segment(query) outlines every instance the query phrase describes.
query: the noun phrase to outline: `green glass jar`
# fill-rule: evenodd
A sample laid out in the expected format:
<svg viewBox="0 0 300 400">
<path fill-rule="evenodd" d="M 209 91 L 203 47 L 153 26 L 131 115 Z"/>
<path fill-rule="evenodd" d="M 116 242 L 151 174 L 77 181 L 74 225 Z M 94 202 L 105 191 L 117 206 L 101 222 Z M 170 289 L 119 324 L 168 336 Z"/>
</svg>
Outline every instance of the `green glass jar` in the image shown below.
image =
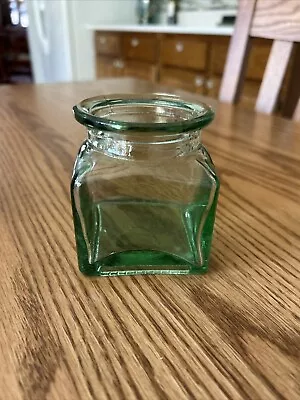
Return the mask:
<svg viewBox="0 0 300 400">
<path fill-rule="evenodd" d="M 90 275 L 170 274 L 199 274 L 207 270 L 219 189 L 219 181 L 212 161 L 207 151 L 201 143 L 201 129 L 212 121 L 214 114 L 210 107 L 204 104 L 193 104 L 171 95 L 160 94 L 122 95 L 86 99 L 74 107 L 75 118 L 87 128 L 87 138 L 80 148 L 75 164 L 71 186 L 71 193 L 79 266 L 83 273 Z"/>
</svg>

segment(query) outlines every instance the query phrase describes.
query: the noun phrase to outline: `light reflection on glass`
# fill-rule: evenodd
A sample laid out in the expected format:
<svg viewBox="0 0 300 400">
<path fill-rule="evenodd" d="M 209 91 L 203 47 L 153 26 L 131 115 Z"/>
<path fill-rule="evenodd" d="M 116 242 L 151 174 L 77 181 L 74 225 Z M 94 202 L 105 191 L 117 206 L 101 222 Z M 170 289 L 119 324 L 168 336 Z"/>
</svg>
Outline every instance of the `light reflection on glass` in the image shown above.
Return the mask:
<svg viewBox="0 0 300 400">
<path fill-rule="evenodd" d="M 10 16 L 12 25 L 20 25 L 25 28 L 29 26 L 29 22 L 26 5 L 24 1 L 25 0 L 9 0 Z"/>
</svg>

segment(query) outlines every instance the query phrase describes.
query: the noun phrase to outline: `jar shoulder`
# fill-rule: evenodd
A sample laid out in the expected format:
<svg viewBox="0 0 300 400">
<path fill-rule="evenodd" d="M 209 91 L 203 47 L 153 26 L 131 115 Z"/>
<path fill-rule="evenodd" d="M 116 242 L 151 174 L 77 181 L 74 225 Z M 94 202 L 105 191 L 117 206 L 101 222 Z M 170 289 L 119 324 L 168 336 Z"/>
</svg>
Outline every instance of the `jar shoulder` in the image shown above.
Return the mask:
<svg viewBox="0 0 300 400">
<path fill-rule="evenodd" d="M 90 178 L 109 179 L 119 178 L 131 175 L 140 176 L 152 176 L 158 179 L 174 180 L 178 182 L 185 181 L 189 181 L 210 180 L 215 185 L 219 186 L 219 180 L 217 172 L 211 157 L 206 148 L 202 144 L 198 149 L 191 153 L 177 157 L 163 157 L 156 159 L 149 158 L 144 160 L 139 160 L 113 157 L 96 150 L 86 141 L 80 147 L 75 163 L 73 171 L 73 181 L 79 183 Z"/>
<path fill-rule="evenodd" d="M 74 186 L 84 179 L 84 177 L 88 175 L 92 171 L 95 166 L 95 160 L 93 160 L 93 150 L 90 146 L 87 140 L 82 143 L 82 144 L 79 149 L 75 160 L 73 170 L 72 172 L 71 187 Z"/>
<path fill-rule="evenodd" d="M 198 161 L 207 172 L 216 182 L 219 186 L 219 175 L 214 163 L 210 154 L 204 145 L 201 145 L 197 152 L 197 159 Z"/>
</svg>

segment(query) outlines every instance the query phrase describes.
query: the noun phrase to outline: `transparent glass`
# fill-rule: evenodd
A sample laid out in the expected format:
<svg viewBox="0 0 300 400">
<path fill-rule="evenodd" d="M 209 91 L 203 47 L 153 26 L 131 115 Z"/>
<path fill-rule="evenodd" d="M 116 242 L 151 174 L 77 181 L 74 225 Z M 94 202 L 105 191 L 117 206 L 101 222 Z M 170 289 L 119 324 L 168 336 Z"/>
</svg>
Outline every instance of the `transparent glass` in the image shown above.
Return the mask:
<svg viewBox="0 0 300 400">
<path fill-rule="evenodd" d="M 212 120 L 214 115 L 211 109 L 204 104 L 194 104 L 183 101 L 175 96 L 160 94 L 142 95 L 116 95 L 87 99 L 74 107 L 75 118 L 87 128 L 87 140 L 82 144 L 75 163 L 71 186 L 71 193 L 79 266 L 81 271 L 88 275 L 175 274 L 198 274 L 207 271 L 219 188 L 219 181 L 211 158 L 201 142 L 200 130 Z"/>
</svg>

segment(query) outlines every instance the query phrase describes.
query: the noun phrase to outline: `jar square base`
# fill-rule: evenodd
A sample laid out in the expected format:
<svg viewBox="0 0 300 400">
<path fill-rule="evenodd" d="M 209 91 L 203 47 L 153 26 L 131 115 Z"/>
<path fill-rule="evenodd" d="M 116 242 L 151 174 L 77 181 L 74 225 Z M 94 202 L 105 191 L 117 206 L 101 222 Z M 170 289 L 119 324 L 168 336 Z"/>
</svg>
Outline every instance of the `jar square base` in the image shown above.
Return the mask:
<svg viewBox="0 0 300 400">
<path fill-rule="evenodd" d="M 155 251 L 143 250 L 137 251 L 129 251 L 112 254 L 99 261 L 92 264 L 81 265 L 80 269 L 85 275 L 92 276 L 119 276 L 132 275 L 155 274 L 182 275 L 185 274 L 204 274 L 207 270 L 207 265 L 202 266 L 190 263 L 182 258 L 168 253 Z"/>
</svg>

